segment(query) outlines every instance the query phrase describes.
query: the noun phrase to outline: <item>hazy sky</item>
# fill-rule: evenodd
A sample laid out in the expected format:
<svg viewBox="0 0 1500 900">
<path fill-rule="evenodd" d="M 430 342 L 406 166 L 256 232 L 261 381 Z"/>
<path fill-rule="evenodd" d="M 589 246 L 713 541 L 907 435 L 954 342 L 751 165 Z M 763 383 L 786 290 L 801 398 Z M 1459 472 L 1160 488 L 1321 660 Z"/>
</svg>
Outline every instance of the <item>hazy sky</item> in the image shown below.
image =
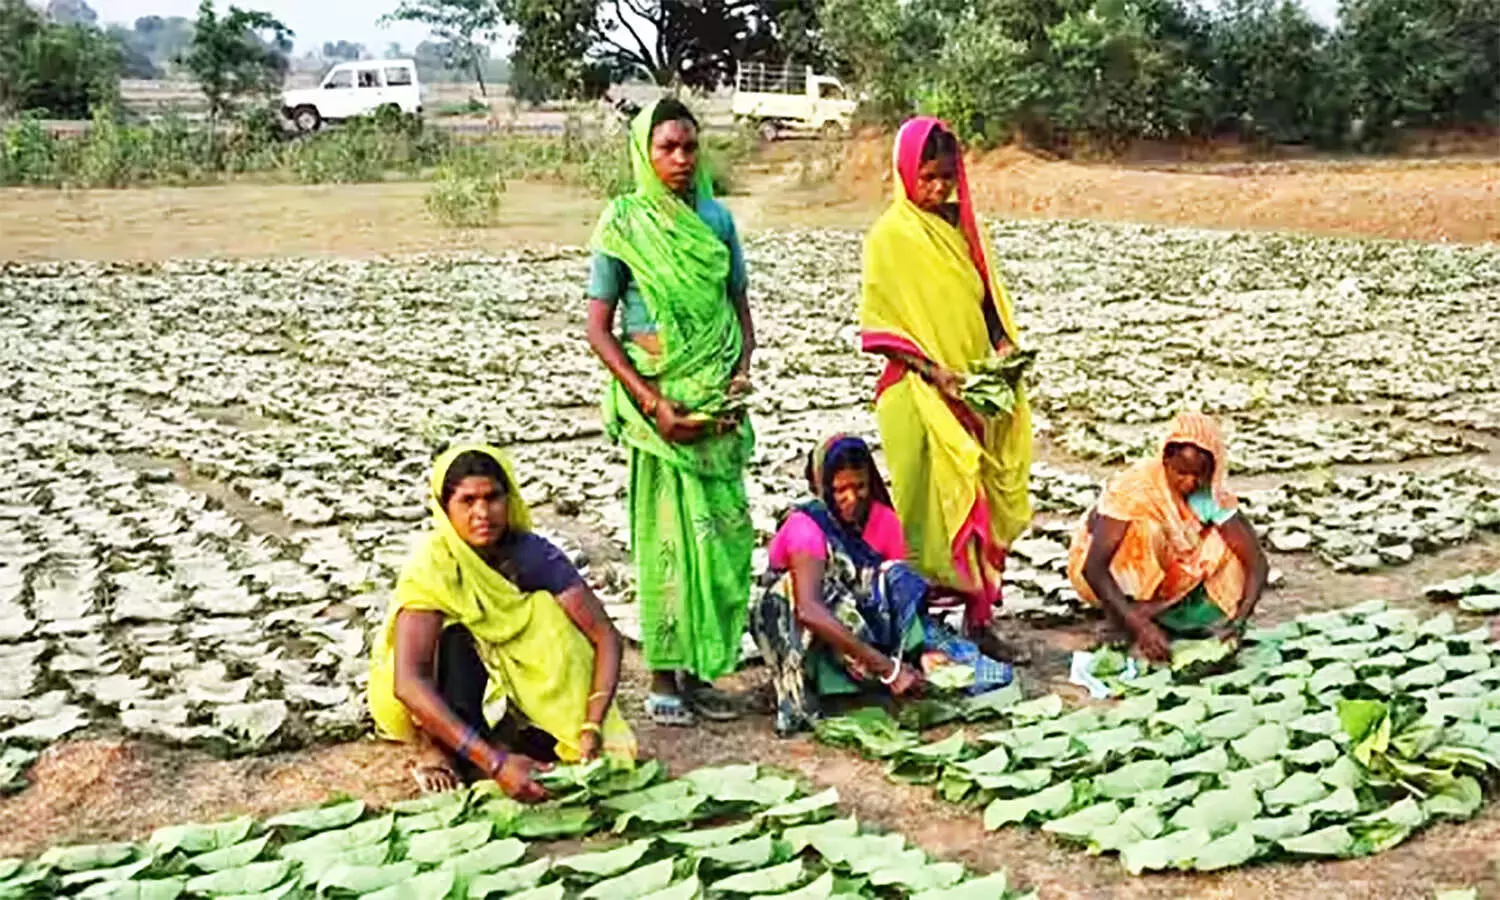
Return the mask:
<svg viewBox="0 0 1500 900">
<path fill-rule="evenodd" d="M 216 6 L 222 10 L 231 4 L 271 13 L 293 30 L 298 51 L 317 49 L 326 41 L 342 39 L 364 44 L 372 53 L 381 53 L 390 42 L 399 42 L 409 51 L 429 35 L 428 29 L 422 25 L 398 23 L 383 27 L 376 23 L 379 18 L 397 7 L 399 0 L 222 0 L 216 0 Z M 104 22 L 128 24 L 143 15 L 195 17 L 199 0 L 87 0 Z"/>
<path fill-rule="evenodd" d="M 380 16 L 395 9 L 399 0 L 236 0 L 238 6 L 270 11 L 295 32 L 298 51 L 317 49 L 324 41 L 344 39 L 364 44 L 371 52 L 380 53 L 392 41 L 401 42 L 408 50 L 427 37 L 429 32 L 424 26 L 402 23 L 383 28 L 376 23 Z M 178 15 L 192 18 L 199 0 L 88 0 L 106 22 L 131 23 L 139 16 L 153 14 L 165 16 Z M 1315 18 L 1326 25 L 1336 20 L 1338 0 L 1301 0 Z M 221 9 L 229 5 L 229 0 L 215 0 Z"/>
</svg>

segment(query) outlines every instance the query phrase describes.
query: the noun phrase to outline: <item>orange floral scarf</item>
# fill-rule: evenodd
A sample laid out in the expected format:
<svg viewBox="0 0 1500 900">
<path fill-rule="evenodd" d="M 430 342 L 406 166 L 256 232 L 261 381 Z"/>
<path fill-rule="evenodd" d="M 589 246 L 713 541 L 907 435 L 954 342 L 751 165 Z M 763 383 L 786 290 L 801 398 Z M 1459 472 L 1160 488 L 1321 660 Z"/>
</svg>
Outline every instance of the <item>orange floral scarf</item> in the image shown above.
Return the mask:
<svg viewBox="0 0 1500 900">
<path fill-rule="evenodd" d="M 1183 411 L 1174 420 L 1158 454 L 1127 469 L 1109 482 L 1094 511 L 1107 518 L 1130 523 L 1130 528 L 1112 560 L 1111 573 L 1123 591 L 1137 601 L 1177 603 L 1201 583 L 1211 598 L 1227 615 L 1233 616 L 1241 599 L 1245 572 L 1217 529 L 1202 523 L 1183 497 L 1170 485 L 1164 460 L 1166 447 L 1175 444 L 1190 444 L 1212 455 L 1213 469 L 1209 489 L 1216 504 L 1227 511 L 1237 508 L 1237 498 L 1227 489 L 1227 452 L 1221 430 L 1211 417 L 1199 412 Z M 1098 600 L 1082 573 L 1092 539 L 1086 518 L 1076 533 L 1070 553 L 1069 572 L 1073 584 L 1085 601 L 1098 605 Z"/>
</svg>

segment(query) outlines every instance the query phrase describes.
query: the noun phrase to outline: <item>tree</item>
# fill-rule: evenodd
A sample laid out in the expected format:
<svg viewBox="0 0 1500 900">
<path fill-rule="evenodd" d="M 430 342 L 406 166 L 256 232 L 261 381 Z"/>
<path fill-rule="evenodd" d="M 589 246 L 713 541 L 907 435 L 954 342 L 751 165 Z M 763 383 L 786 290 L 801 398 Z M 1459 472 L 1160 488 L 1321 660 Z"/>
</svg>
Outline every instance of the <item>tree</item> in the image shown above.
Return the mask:
<svg viewBox="0 0 1500 900">
<path fill-rule="evenodd" d="M 177 64 L 178 59 L 186 53 L 192 42 L 194 29 L 193 22 L 183 17 L 162 17 L 153 15 L 137 18 L 131 30 L 115 32 L 122 40 L 128 60 L 137 54 L 145 57 L 159 73 Z"/>
<path fill-rule="evenodd" d="M 1493 0 L 1345 0 L 1341 9 L 1341 31 L 1349 57 L 1355 105 L 1368 135 L 1378 141 L 1405 127 L 1439 127 L 1500 121 L 1500 19 Z"/>
<path fill-rule="evenodd" d="M 365 57 L 366 53 L 364 45 L 343 40 L 335 42 L 323 42 L 321 54 L 324 59 L 332 61 L 356 61 Z"/>
<path fill-rule="evenodd" d="M 813 66 L 816 70 L 825 71 L 831 67 L 832 59 L 824 40 L 824 33 L 818 0 L 771 0 L 766 6 L 771 27 L 764 46 L 752 48 L 754 56 L 767 57 L 766 61 L 787 61 Z M 779 57 L 773 60 L 768 57 Z"/>
<path fill-rule="evenodd" d="M 1040 143 L 1050 143 L 1050 122 L 1045 103 L 1048 87 L 1049 71 L 1045 40 L 1039 46 L 996 22 L 976 19 L 948 32 L 951 36 L 936 53 L 929 76 L 923 79 L 918 100 L 923 111 L 947 120 L 964 141 L 993 146 L 1019 135 Z"/>
<path fill-rule="evenodd" d="M 32 111 L 59 118 L 87 118 L 93 109 L 112 106 L 117 103 L 121 61 L 119 46 L 98 29 L 84 24 L 63 24 L 50 21 L 23 0 L 0 0 L 0 113 Z"/>
<path fill-rule="evenodd" d="M 714 89 L 732 80 L 738 62 L 749 59 L 781 62 L 792 59 L 820 66 L 825 60 L 820 47 L 819 6 L 813 0 L 518 0 L 501 0 L 505 20 L 517 26 L 518 34 L 512 60 L 515 71 L 540 92 L 576 96 L 588 93 L 587 86 L 599 84 L 601 76 L 616 80 L 637 76 L 658 84 Z"/>
<path fill-rule="evenodd" d="M 484 60 L 488 55 L 487 43 L 497 39 L 502 20 L 500 0 L 404 0 L 395 12 L 382 17 L 381 22 L 406 21 L 425 24 L 450 47 L 449 64 L 464 62 L 472 68 L 482 95 L 487 96 L 485 81 Z"/>
<path fill-rule="evenodd" d="M 510 59 L 512 71 L 511 94 L 523 100 L 535 103 L 557 96 L 576 96 L 581 94 L 586 70 L 589 65 L 588 55 L 595 41 L 595 0 L 503 0 L 502 11 L 507 21 L 517 24 L 519 29 Z"/>
<path fill-rule="evenodd" d="M 1212 114 L 1212 90 L 1207 74 L 1192 63 L 1188 25 L 1170 5 L 1160 4 L 1155 9 L 1117 0 L 1097 0 L 1088 9 L 1072 12 L 1047 31 L 1052 60 L 1047 79 L 1047 103 L 1052 124 L 1064 132 L 1081 136 L 1115 151 L 1136 138 L 1172 138 L 1203 131 Z"/>
<path fill-rule="evenodd" d="M 870 96 L 866 111 L 881 121 L 893 124 L 911 113 L 918 91 L 921 61 L 935 59 L 943 46 L 920 27 L 922 12 L 916 3 L 909 4 L 899 0 L 826 0 L 821 12 L 827 50 L 837 62 L 837 69 L 845 78 L 865 88 Z"/>
<path fill-rule="evenodd" d="M 222 18 L 216 14 L 212 0 L 202 0 L 191 46 L 181 62 L 195 77 L 208 102 L 210 121 L 217 121 L 233 113 L 240 102 L 247 98 L 263 98 L 274 94 L 281 84 L 288 66 L 287 54 L 290 50 L 293 33 L 268 13 L 231 6 Z"/>
<path fill-rule="evenodd" d="M 71 24 L 94 25 L 98 22 L 97 12 L 84 0 L 50 0 L 46 8 L 47 17 L 57 23 L 67 25 Z"/>
<path fill-rule="evenodd" d="M 1220 7 L 1212 23 L 1211 68 L 1215 90 L 1216 119 L 1221 128 L 1227 126 L 1249 137 L 1276 142 L 1337 144 L 1348 130 L 1350 115 L 1349 86 L 1333 36 L 1309 16 L 1303 7 L 1292 0 L 1231 0 Z"/>
</svg>

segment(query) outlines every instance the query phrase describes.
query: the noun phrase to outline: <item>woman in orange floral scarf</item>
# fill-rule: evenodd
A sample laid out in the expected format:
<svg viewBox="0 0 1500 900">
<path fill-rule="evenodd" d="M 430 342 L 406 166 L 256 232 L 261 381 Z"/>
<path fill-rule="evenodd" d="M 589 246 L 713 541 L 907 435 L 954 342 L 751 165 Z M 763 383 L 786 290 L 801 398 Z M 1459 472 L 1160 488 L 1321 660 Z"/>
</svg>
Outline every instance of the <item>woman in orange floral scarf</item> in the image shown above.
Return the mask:
<svg viewBox="0 0 1500 900">
<path fill-rule="evenodd" d="M 1175 418 L 1159 455 L 1138 463 L 1111 480 L 1073 539 L 1069 563 L 1069 575 L 1079 594 L 1129 633 L 1131 641 L 1148 660 L 1163 661 L 1169 658 L 1168 637 L 1235 636 L 1248 620 L 1267 582 L 1268 564 L 1253 528 L 1237 511 L 1237 499 L 1226 487 L 1227 456 L 1221 432 L 1214 420 L 1199 412 L 1182 412 Z"/>
</svg>

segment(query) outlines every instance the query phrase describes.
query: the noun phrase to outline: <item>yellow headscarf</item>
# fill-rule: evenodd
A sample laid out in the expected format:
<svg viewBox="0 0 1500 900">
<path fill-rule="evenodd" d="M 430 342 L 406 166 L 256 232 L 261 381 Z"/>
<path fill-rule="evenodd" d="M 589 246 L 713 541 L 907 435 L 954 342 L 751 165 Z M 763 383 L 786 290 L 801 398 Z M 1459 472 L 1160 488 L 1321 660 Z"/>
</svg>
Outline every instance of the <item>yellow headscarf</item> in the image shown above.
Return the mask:
<svg viewBox="0 0 1500 900">
<path fill-rule="evenodd" d="M 509 703 L 527 720 L 556 738 L 559 758 L 577 760 L 579 731 L 585 720 L 593 675 L 594 647 L 549 592 L 523 592 L 480 557 L 457 533 L 442 506 L 441 493 L 448 470 L 458 457 L 470 451 L 486 454 L 500 465 L 508 483 L 508 529 L 519 532 L 532 531 L 531 512 L 519 492 L 510 461 L 500 450 L 482 445 L 460 445 L 447 450 L 433 465 L 428 502 L 433 530 L 403 569 L 383 628 L 373 648 L 369 700 L 378 733 L 393 740 L 413 740 L 417 730 L 407 710 L 394 694 L 395 630 L 398 614 L 404 610 L 442 612 L 445 626 L 460 625 L 468 630 L 490 676 L 487 705 L 495 720 Z M 633 759 L 637 751 L 634 735 L 614 706 L 604 721 L 604 750 L 608 755 Z"/>
</svg>

